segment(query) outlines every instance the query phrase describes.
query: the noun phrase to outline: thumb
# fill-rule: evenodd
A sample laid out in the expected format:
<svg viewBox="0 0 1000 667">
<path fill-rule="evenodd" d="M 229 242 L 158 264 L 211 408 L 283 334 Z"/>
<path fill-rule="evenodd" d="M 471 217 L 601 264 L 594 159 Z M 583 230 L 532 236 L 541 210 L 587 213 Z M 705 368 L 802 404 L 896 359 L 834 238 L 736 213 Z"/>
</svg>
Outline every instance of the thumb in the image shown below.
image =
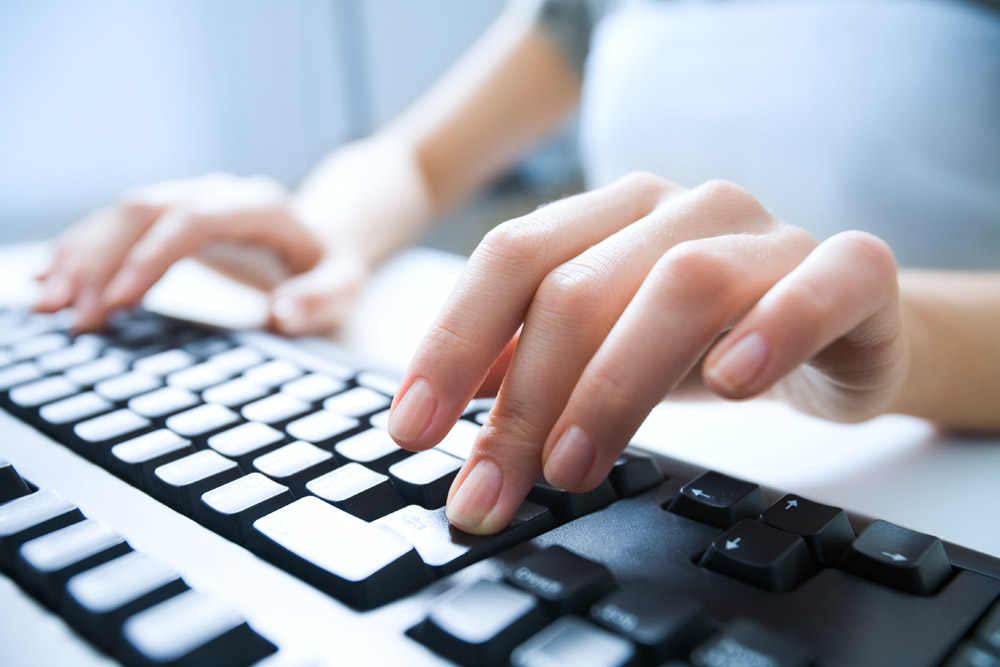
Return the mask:
<svg viewBox="0 0 1000 667">
<path fill-rule="evenodd" d="M 272 292 L 270 307 L 270 326 L 278 332 L 288 335 L 327 334 L 339 327 L 347 319 L 358 299 L 370 271 L 359 259 L 341 254 L 324 260 L 310 270 L 292 277 L 278 285 Z"/>
</svg>

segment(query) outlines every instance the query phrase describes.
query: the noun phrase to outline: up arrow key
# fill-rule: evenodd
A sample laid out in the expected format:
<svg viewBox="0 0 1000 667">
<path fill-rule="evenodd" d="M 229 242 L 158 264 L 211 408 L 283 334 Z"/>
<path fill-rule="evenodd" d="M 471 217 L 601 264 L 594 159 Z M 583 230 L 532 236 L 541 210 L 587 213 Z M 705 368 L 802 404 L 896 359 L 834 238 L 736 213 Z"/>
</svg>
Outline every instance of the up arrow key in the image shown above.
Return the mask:
<svg viewBox="0 0 1000 667">
<path fill-rule="evenodd" d="M 907 557 L 899 553 L 891 553 L 884 551 L 879 552 L 884 556 L 896 562 L 901 562 L 909 560 Z"/>
<path fill-rule="evenodd" d="M 788 500 L 787 503 L 785 510 L 791 509 L 792 507 L 796 507 L 799 505 L 798 504 L 797 500 Z"/>
<path fill-rule="evenodd" d="M 738 549 L 741 539 L 742 538 L 738 537 L 733 540 L 726 540 L 725 549 L 728 550 Z"/>
</svg>

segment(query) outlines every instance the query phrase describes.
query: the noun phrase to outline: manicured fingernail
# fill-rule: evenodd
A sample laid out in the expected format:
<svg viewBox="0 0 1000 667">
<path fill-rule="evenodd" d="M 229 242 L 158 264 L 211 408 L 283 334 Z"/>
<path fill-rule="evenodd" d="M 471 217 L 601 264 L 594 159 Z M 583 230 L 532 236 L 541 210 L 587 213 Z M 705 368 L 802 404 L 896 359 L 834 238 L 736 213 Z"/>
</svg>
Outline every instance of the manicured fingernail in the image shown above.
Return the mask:
<svg viewBox="0 0 1000 667">
<path fill-rule="evenodd" d="M 300 305 L 293 299 L 286 297 L 280 297 L 274 301 L 271 308 L 271 312 L 278 324 L 278 329 L 284 333 L 289 334 L 299 334 L 304 332 L 307 324 L 307 320 L 304 312 Z"/>
<path fill-rule="evenodd" d="M 140 278 L 139 273 L 135 268 L 127 267 L 120 270 L 111 281 L 105 290 L 103 299 L 104 303 L 107 307 L 112 308 L 124 305 L 132 301 L 135 297 L 136 288 Z"/>
<path fill-rule="evenodd" d="M 596 457 L 596 451 L 593 444 L 585 432 L 580 427 L 573 425 L 566 429 L 560 437 L 545 463 L 544 469 L 546 480 L 557 487 L 565 489 L 573 489 L 583 482 L 592 467 Z"/>
<path fill-rule="evenodd" d="M 483 521 L 488 513 L 494 508 L 502 488 L 502 475 L 497 465 L 489 459 L 480 459 L 462 482 L 448 506 L 446 512 L 450 522 L 457 527 L 468 531 L 475 530 Z"/>
<path fill-rule="evenodd" d="M 388 427 L 390 434 L 396 441 L 406 443 L 415 441 L 421 436 L 433 417 L 437 404 L 437 398 L 429 382 L 422 378 L 412 383 L 399 402 L 390 413 Z"/>
<path fill-rule="evenodd" d="M 755 331 L 745 336 L 729 349 L 716 364 L 707 370 L 709 380 L 730 392 L 734 392 L 747 386 L 764 365 L 769 355 L 769 346 L 764 338 Z"/>
</svg>

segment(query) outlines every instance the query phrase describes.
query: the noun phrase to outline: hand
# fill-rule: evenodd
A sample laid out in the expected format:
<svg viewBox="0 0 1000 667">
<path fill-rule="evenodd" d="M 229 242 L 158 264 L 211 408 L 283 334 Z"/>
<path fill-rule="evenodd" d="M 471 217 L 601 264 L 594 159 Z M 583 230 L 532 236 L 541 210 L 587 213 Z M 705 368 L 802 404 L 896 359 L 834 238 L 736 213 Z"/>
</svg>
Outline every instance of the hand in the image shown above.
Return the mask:
<svg viewBox="0 0 1000 667">
<path fill-rule="evenodd" d="M 73 305 L 77 311 L 79 330 L 99 329 L 113 309 L 136 304 L 173 263 L 189 255 L 257 287 L 271 290 L 271 322 L 277 329 L 286 333 L 314 332 L 333 327 L 345 316 L 368 272 L 360 258 L 325 241 L 302 222 L 294 211 L 290 193 L 279 183 L 261 176 L 242 178 L 226 174 L 211 174 L 196 179 L 172 181 L 128 191 L 117 203 L 87 216 L 58 238 L 53 264 L 41 275 L 42 293 L 37 309 L 49 312 Z M 262 261 L 263 254 L 245 251 L 250 247 L 266 248 L 278 261 Z"/>
<path fill-rule="evenodd" d="M 647 174 L 633 174 L 601 189 L 566 199 L 504 224 L 488 234 L 470 260 L 452 295 L 419 347 L 403 379 L 389 419 L 390 432 L 400 445 L 415 450 L 433 447 L 454 424 L 520 328 L 514 355 L 495 370 L 505 374 L 495 404 L 449 495 L 448 517 L 461 530 L 489 534 L 505 527 L 542 471 L 550 483 L 575 493 L 599 485 L 648 412 L 700 362 L 707 388 L 728 399 L 748 398 L 772 390 L 801 409 L 836 420 L 861 420 L 887 410 L 905 382 L 908 360 L 893 254 L 880 239 L 858 232 L 842 233 L 820 244 L 803 230 L 777 221 L 745 190 L 728 182 L 712 182 L 689 190 Z"/>
</svg>

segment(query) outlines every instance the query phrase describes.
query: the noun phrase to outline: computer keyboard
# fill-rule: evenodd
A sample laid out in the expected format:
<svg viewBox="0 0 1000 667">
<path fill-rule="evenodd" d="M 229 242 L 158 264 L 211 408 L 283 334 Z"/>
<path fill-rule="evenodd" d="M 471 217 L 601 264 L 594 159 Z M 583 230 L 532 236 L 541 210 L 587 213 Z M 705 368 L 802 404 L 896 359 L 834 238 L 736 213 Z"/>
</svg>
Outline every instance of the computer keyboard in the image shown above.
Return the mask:
<svg viewBox="0 0 1000 667">
<path fill-rule="evenodd" d="M 496 536 L 468 536 L 449 526 L 443 509 L 447 492 L 492 403 L 477 399 L 442 444 L 421 454 L 400 450 L 384 430 L 396 378 L 362 365 L 320 340 L 287 341 L 261 332 L 225 332 L 140 311 L 122 315 L 105 334 L 73 334 L 68 314 L 42 315 L 7 309 L 0 314 L 0 499 L 0 603 L 8 633 L 49 638 L 0 646 L 1 664 L 243 665 L 318 664 L 610 665 L 731 666 L 1000 665 L 1000 560 L 920 533 L 631 447 L 618 461 L 606 481 L 589 493 L 569 494 L 539 481 L 510 525 Z"/>
</svg>

